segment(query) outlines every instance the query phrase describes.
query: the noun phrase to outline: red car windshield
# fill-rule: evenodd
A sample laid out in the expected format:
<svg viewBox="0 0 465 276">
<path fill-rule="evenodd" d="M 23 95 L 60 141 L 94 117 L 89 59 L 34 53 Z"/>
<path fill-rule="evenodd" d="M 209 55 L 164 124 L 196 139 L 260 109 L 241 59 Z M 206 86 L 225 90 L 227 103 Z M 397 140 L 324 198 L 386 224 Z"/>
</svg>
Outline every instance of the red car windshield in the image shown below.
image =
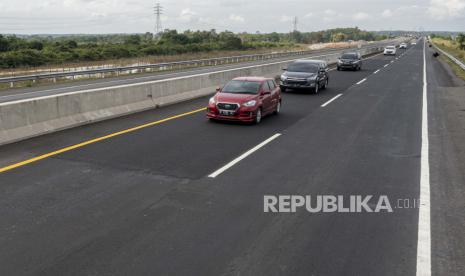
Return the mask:
<svg viewBox="0 0 465 276">
<path fill-rule="evenodd" d="M 261 82 L 245 81 L 233 80 L 226 84 L 222 90 L 223 93 L 229 93 L 248 94 L 258 94 Z"/>
</svg>

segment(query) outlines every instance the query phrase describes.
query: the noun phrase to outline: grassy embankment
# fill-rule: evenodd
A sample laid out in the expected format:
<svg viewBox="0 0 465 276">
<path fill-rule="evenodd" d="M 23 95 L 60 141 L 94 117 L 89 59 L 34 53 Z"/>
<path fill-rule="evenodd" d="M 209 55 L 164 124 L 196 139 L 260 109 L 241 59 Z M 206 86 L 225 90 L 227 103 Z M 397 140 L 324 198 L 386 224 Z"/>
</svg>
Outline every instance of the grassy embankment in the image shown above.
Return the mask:
<svg viewBox="0 0 465 276">
<path fill-rule="evenodd" d="M 456 41 L 442 38 L 433 38 L 432 40 L 434 44 L 443 50 L 452 55 L 461 61 L 465 63 L 465 50 L 460 50 Z M 454 62 L 447 57 L 448 56 L 441 55 L 440 58 L 444 61 L 449 64 L 449 65 L 453 70 L 456 75 L 462 79 L 465 80 L 465 71 Z"/>
</svg>

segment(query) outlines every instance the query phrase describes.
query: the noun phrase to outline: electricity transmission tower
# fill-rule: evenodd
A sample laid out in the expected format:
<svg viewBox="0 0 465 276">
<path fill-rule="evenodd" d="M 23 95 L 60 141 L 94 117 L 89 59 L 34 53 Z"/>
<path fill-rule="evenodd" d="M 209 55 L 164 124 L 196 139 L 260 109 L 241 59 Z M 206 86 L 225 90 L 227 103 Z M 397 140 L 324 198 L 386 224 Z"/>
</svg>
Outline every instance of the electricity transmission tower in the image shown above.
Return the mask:
<svg viewBox="0 0 465 276">
<path fill-rule="evenodd" d="M 293 31 L 296 32 L 298 28 L 297 27 L 298 23 L 298 19 L 296 15 L 293 20 Z"/>
<path fill-rule="evenodd" d="M 160 3 L 156 3 L 154 9 L 154 13 L 156 17 L 155 29 L 153 35 L 154 40 L 162 31 L 161 16 L 163 13 L 163 8 Z"/>
</svg>

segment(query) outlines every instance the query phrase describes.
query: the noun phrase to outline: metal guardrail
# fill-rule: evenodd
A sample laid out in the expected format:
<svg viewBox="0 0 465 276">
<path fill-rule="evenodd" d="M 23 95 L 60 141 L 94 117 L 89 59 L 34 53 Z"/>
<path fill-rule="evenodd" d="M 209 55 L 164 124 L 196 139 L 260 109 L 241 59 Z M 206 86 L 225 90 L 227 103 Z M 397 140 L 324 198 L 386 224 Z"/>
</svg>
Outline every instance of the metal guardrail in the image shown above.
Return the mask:
<svg viewBox="0 0 465 276">
<path fill-rule="evenodd" d="M 179 69 L 183 66 L 192 66 L 196 67 L 205 66 L 213 66 L 225 64 L 236 63 L 247 61 L 253 61 L 273 59 L 285 57 L 306 55 L 311 54 L 315 54 L 319 52 L 323 52 L 323 50 L 309 50 L 307 51 L 302 51 L 284 52 L 260 54 L 234 56 L 204 59 L 184 61 L 152 64 L 131 66 L 85 70 L 40 74 L 19 76 L 0 78 L 0 83 L 10 83 L 10 87 L 14 87 L 14 82 L 27 81 L 37 81 L 41 79 L 52 79 L 56 82 L 56 78 L 72 77 L 86 75 L 90 75 L 110 73 L 116 73 L 117 77 L 121 73 L 127 71 L 153 69 L 160 71 Z M 342 51 L 350 49 L 358 49 L 353 47 L 344 47 L 328 50 L 324 50 L 324 52 Z M 381 47 L 388 44 L 371 44 L 360 47 L 362 48 Z"/>
<path fill-rule="evenodd" d="M 452 55 L 439 48 L 436 44 L 433 43 L 433 44 L 437 50 L 438 50 L 454 62 L 460 67 L 464 70 L 465 70 L 465 64 L 461 61 L 456 58 Z"/>
</svg>

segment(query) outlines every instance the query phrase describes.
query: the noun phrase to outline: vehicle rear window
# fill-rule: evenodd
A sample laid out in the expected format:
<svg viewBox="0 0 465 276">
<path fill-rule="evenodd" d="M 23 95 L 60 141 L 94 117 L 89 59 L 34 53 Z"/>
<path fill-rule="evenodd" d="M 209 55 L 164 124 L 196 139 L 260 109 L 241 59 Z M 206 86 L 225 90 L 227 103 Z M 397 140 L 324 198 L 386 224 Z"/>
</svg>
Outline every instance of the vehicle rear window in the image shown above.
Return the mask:
<svg viewBox="0 0 465 276">
<path fill-rule="evenodd" d="M 238 80 L 234 80 L 227 83 L 222 90 L 222 92 L 227 93 L 249 94 L 257 94 L 259 90 L 260 84 L 260 82 L 246 81 Z"/>
<path fill-rule="evenodd" d="M 386 49 L 394 49 L 396 47 L 392 46 L 387 46 Z"/>
<path fill-rule="evenodd" d="M 343 59 L 355 59 L 357 58 L 357 54 L 353 53 L 348 53 L 344 54 L 340 57 Z"/>
<path fill-rule="evenodd" d="M 298 72 L 317 73 L 318 71 L 318 64 L 300 62 L 298 63 L 293 63 L 288 67 L 287 71 L 294 72 Z"/>
</svg>

